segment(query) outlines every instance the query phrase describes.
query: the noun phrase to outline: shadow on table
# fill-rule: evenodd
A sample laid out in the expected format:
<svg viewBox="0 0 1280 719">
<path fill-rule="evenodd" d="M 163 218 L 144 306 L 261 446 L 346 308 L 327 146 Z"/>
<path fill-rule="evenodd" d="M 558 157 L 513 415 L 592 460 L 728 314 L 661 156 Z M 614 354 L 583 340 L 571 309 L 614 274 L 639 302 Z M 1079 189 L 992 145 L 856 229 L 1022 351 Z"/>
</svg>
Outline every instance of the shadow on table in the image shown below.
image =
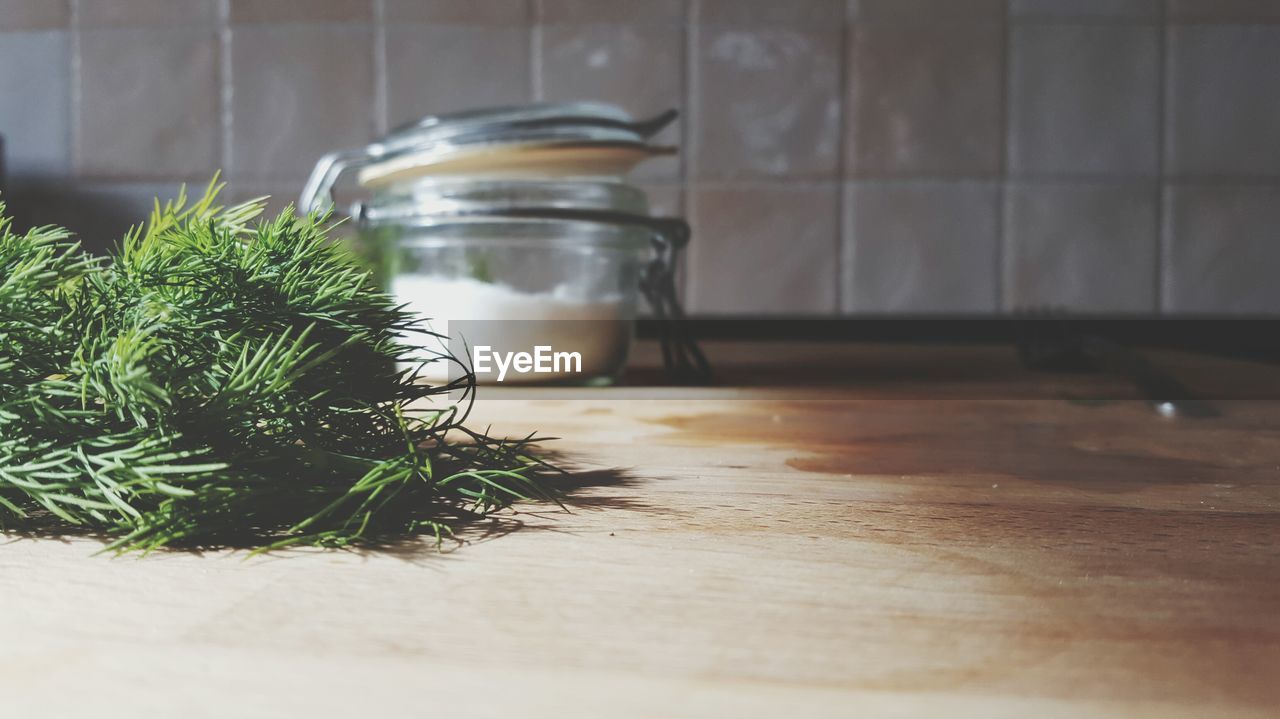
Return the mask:
<svg viewBox="0 0 1280 719">
<path fill-rule="evenodd" d="M 427 524 L 415 532 L 371 532 L 366 541 L 341 547 L 316 547 L 301 545 L 270 550 L 261 554 L 278 559 L 320 551 L 342 551 L 363 555 L 386 555 L 411 560 L 432 556 L 451 555 L 468 545 L 498 539 L 519 531 L 562 532 L 555 518 L 573 513 L 606 510 L 633 512 L 659 512 L 663 509 L 632 496 L 597 493 L 591 490 L 626 488 L 647 480 L 623 469 L 567 469 L 557 476 L 550 476 L 547 481 L 556 493 L 555 499 L 520 501 L 508 508 L 486 515 L 469 511 L 464 507 L 439 503 L 403 506 L 404 516 L 419 515 L 432 518 L 446 529 L 437 535 Z M 74 539 L 90 539 L 106 545 L 117 538 L 94 528 L 67 524 L 49 516 L 34 516 L 20 521 L 7 521 L 0 529 L 0 544 L 26 540 L 69 542 Z M 221 535 L 213 540 L 174 544 L 139 554 L 150 556 L 207 554 L 214 552 L 259 550 L 279 535 L 252 529 L 242 533 Z M 549 456 L 560 467 L 571 467 L 564 457 Z"/>
</svg>

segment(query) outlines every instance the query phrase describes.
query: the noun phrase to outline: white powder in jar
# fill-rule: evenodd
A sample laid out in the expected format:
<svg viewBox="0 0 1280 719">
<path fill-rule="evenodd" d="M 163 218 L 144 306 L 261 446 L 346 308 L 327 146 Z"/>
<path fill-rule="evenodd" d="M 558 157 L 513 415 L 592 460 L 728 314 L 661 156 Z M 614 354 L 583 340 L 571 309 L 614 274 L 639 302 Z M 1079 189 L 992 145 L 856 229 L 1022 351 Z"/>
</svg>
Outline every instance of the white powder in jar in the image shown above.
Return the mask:
<svg viewBox="0 0 1280 719">
<path fill-rule="evenodd" d="M 540 345 L 557 352 L 579 353 L 582 370 L 519 374 L 507 372 L 502 384 L 566 382 L 576 383 L 613 374 L 625 359 L 633 330 L 630 315 L 620 296 L 608 296 L 587 301 L 573 297 L 567 286 L 561 285 L 548 292 L 524 292 L 502 285 L 466 278 L 459 279 L 407 274 L 394 277 L 390 293 L 411 312 L 429 320 L 427 326 L 431 331 L 450 337 L 450 322 L 470 349 L 485 345 L 495 352 L 531 352 Z M 450 368 L 443 362 L 432 362 L 424 369 L 423 378 L 438 383 L 446 378 Z M 429 337 L 416 338 L 429 353 L 445 351 L 444 341 Z M 489 383 L 498 382 L 498 370 L 491 368 L 490 372 L 477 372 L 477 381 Z"/>
</svg>

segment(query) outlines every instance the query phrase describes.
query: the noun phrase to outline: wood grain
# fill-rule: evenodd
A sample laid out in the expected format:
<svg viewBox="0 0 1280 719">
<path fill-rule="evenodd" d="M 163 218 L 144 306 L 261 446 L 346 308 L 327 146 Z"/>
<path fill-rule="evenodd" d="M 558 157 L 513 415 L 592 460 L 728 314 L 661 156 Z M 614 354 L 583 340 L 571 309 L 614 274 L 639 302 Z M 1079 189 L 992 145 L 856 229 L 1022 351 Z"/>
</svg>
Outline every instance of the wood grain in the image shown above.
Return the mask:
<svg viewBox="0 0 1280 719">
<path fill-rule="evenodd" d="M 608 390 L 528 396 L 489 391 L 475 417 L 511 434 L 534 429 L 561 437 L 554 447 L 579 473 L 569 513 L 535 505 L 469 532 L 466 544 L 439 554 L 424 543 L 366 553 L 297 551 L 246 561 L 241 554 L 168 552 L 144 558 L 93 557 L 94 542 L 11 539 L 0 546 L 0 696 L 3 716 L 348 716 L 352 715 L 571 716 L 1276 716 L 1280 701 L 1280 402 L 1223 401 L 1219 419 L 1163 421 L 1137 400 L 1088 405 L 1055 399 L 956 399 L 937 381 L 917 399 L 877 400 L 885 386 L 851 377 L 785 384 L 794 352 L 750 360 L 771 384 L 742 369 L 740 386 L 663 395 L 660 401 Z"/>
</svg>

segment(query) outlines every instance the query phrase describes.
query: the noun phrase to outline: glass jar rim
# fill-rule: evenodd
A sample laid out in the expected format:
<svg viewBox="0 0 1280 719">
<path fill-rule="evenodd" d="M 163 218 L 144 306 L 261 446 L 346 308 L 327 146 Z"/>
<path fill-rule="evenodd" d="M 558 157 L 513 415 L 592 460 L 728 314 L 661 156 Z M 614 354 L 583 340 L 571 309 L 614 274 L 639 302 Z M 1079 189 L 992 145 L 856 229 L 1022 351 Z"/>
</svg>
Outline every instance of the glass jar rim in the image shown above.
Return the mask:
<svg viewBox="0 0 1280 719">
<path fill-rule="evenodd" d="M 390 186 L 374 193 L 369 201 L 359 206 L 357 216 L 366 224 L 403 223 L 426 217 L 481 214 L 530 208 L 549 208 L 619 212 L 631 215 L 648 215 L 648 200 L 643 190 L 619 181 L 594 178 L 556 179 L 504 178 L 450 178 L 428 177 Z"/>
</svg>

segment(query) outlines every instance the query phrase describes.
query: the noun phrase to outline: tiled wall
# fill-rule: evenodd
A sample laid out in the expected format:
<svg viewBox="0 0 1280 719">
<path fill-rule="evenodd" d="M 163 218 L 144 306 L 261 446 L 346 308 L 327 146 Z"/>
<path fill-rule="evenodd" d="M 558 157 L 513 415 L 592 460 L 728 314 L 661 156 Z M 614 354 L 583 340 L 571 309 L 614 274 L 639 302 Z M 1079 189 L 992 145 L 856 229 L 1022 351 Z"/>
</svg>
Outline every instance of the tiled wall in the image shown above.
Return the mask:
<svg viewBox="0 0 1280 719">
<path fill-rule="evenodd" d="M 684 289 L 692 310 L 700 313 L 991 312 L 1046 306 L 1093 312 L 1280 312 L 1280 0 L 383 0 L 0 0 L 0 131 L 8 139 L 9 201 L 22 221 L 66 223 L 94 241 L 116 234 L 158 195 L 222 169 L 235 198 L 270 193 L 292 200 L 313 160 L 328 149 L 362 144 L 380 131 L 416 116 L 486 104 L 590 98 L 617 102 L 640 114 L 679 106 L 684 120 L 663 139 L 684 145 L 684 155 L 643 168 L 638 177 L 664 211 L 687 213 L 696 228 Z"/>
</svg>

